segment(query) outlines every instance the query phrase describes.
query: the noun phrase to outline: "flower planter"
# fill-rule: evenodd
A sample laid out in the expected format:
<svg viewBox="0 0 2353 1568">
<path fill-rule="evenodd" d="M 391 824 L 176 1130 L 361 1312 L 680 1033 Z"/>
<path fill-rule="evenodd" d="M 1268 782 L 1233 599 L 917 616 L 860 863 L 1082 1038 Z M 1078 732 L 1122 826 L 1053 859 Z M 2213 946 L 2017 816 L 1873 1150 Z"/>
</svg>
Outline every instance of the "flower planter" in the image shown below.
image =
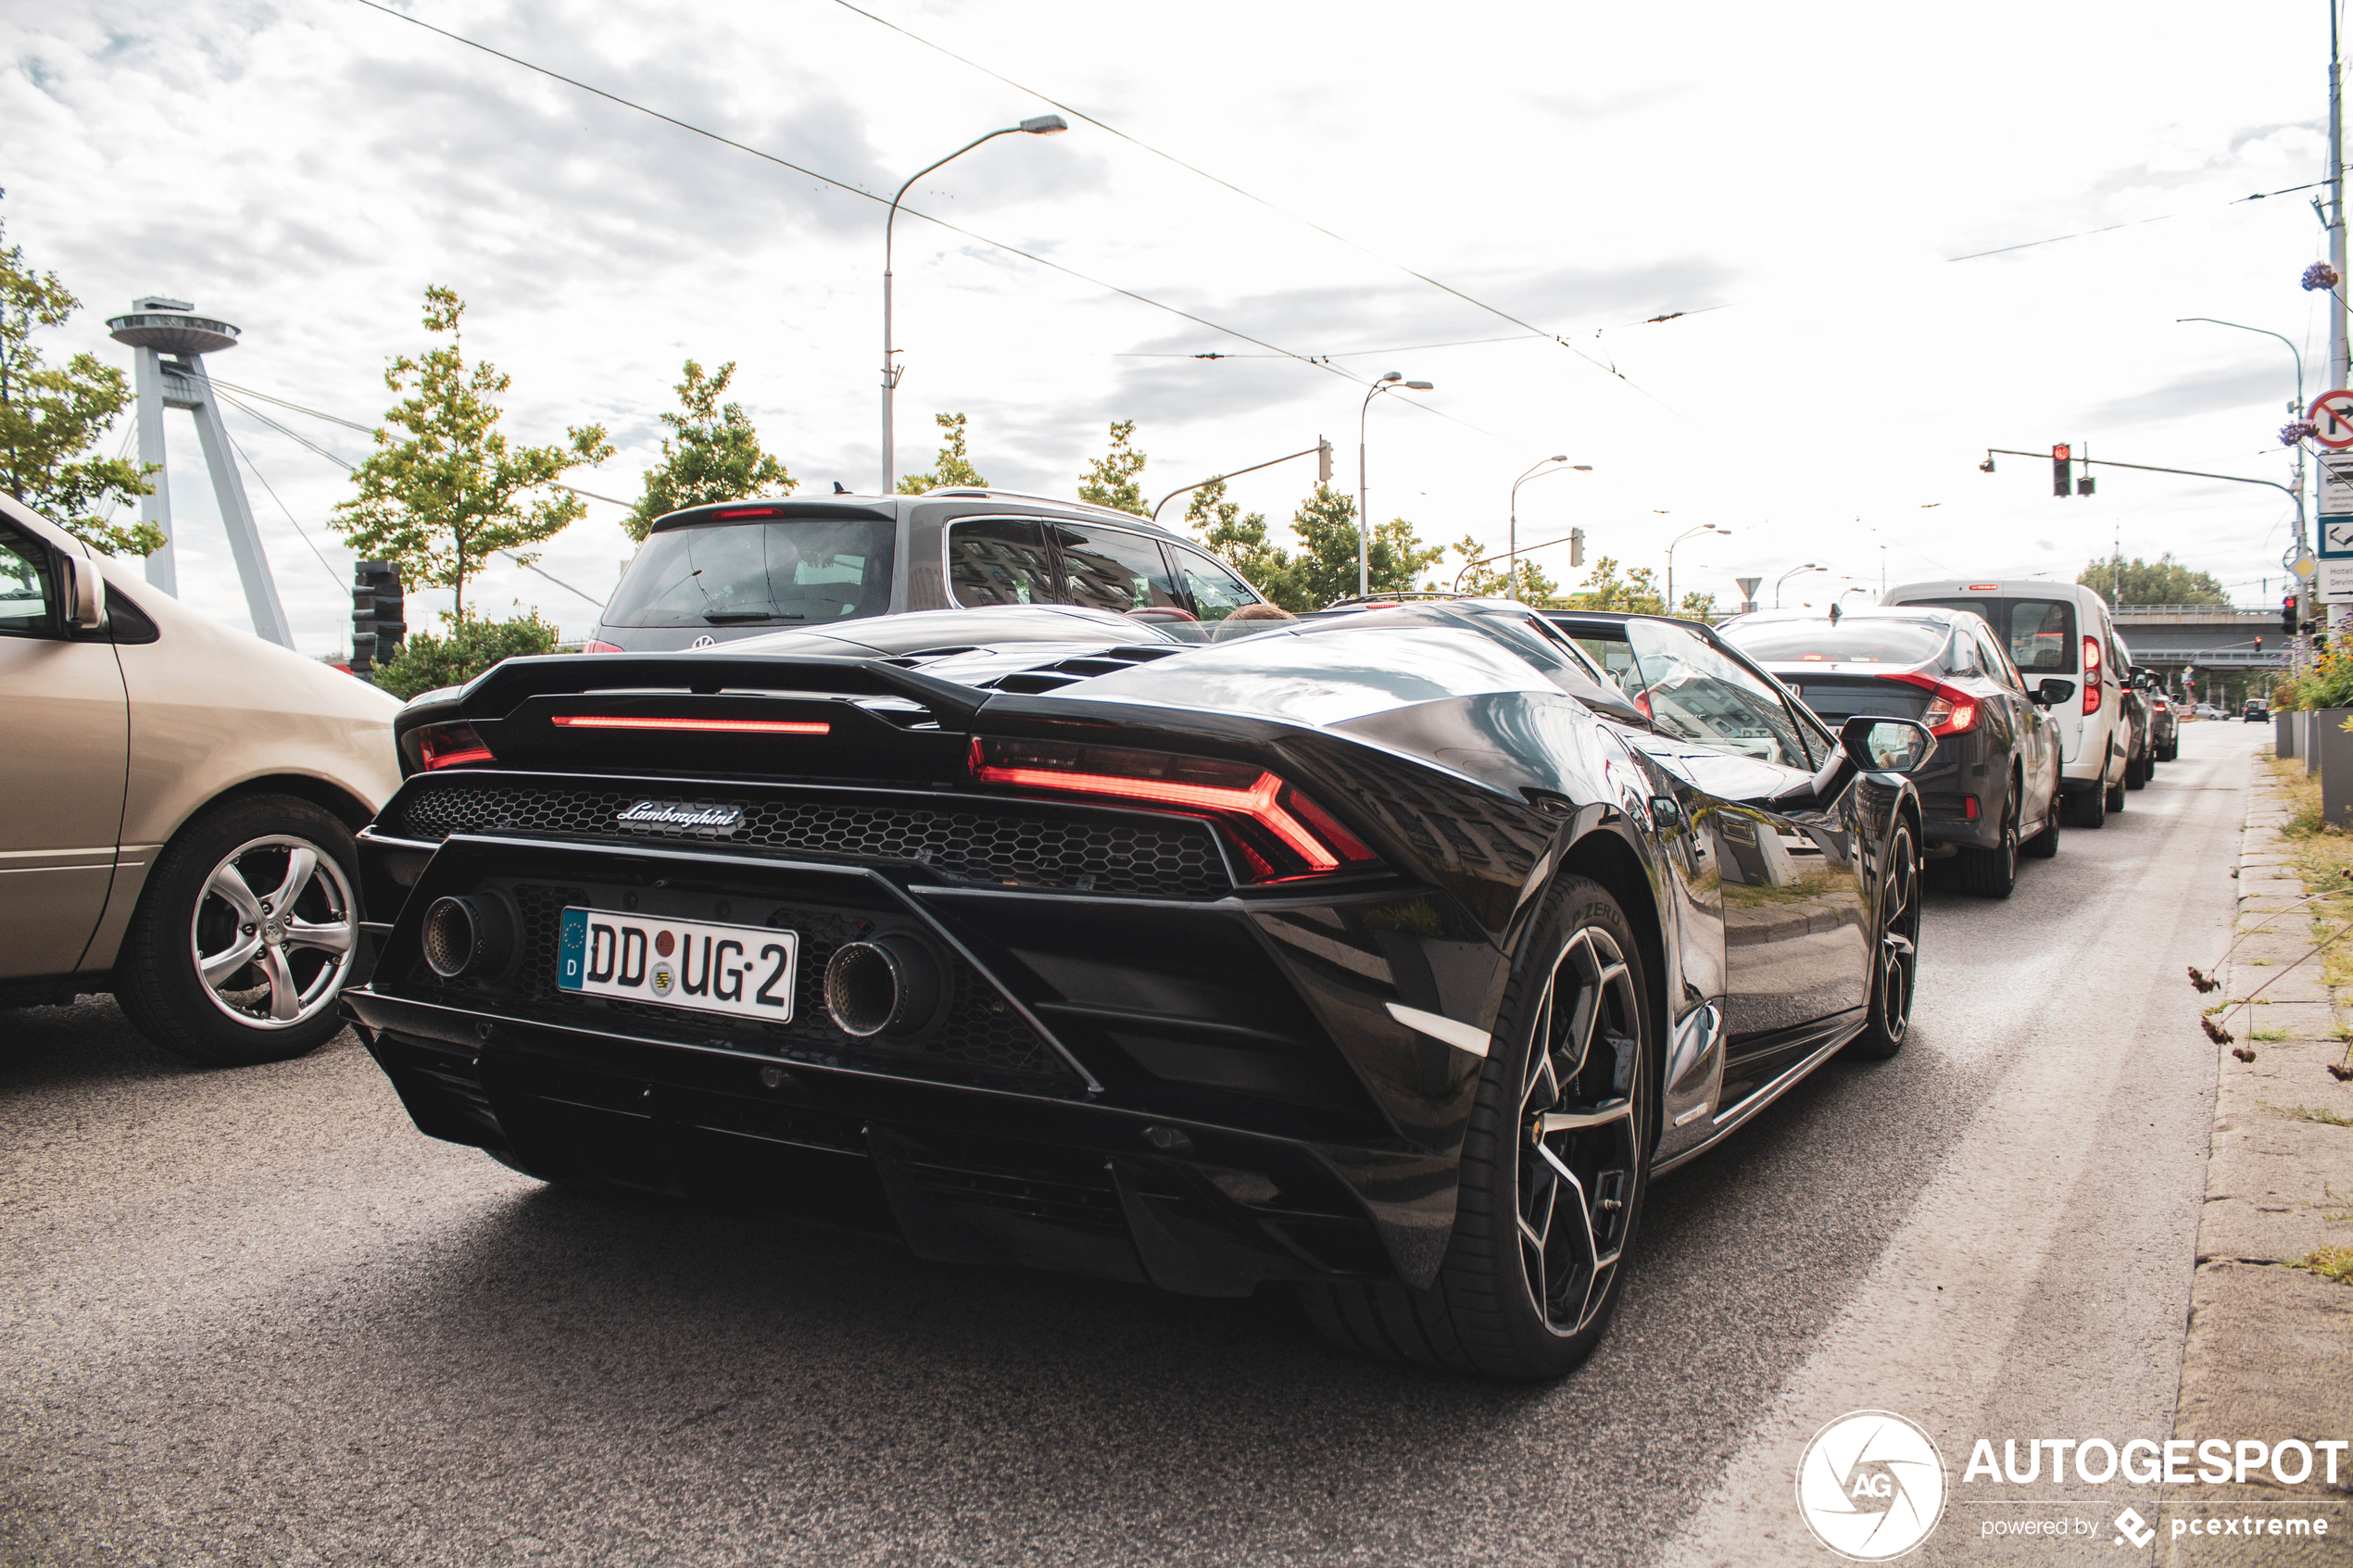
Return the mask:
<svg viewBox="0 0 2353 1568">
<path fill-rule="evenodd" d="M 2275 756 L 2282 759 L 2294 759 L 2297 754 L 2296 744 L 2301 714 L 2295 710 L 2284 710 L 2273 714 L 2275 733 Z"/>
<path fill-rule="evenodd" d="M 2313 712 L 2309 735 L 2311 755 L 2317 759 L 2322 780 L 2323 822 L 2337 825 L 2353 825 L 2353 734 L 2341 728 L 2353 715 L 2353 708 L 2334 708 Z"/>
</svg>

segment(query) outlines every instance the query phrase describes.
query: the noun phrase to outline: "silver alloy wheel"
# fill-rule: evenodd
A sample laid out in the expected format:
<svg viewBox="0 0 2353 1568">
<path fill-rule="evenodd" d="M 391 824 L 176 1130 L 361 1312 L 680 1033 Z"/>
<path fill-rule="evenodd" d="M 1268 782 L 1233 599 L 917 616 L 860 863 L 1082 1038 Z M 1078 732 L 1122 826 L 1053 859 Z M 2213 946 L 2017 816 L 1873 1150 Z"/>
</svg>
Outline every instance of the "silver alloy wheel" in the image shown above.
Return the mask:
<svg viewBox="0 0 2353 1568">
<path fill-rule="evenodd" d="M 1893 857 L 1882 889 L 1878 987 L 1881 1015 L 1880 1022 L 1891 1049 L 1906 1036 L 1917 964 L 1917 941 L 1921 919 L 1918 893 L 1918 865 L 1905 842 L 1906 852 Z"/>
<path fill-rule="evenodd" d="M 1540 1319 L 1557 1336 L 1571 1336 L 1588 1326 L 1606 1297 L 1630 1226 L 1647 1094 L 1642 1054 L 1640 997 L 1623 951 L 1606 930 L 1586 925 L 1571 935 L 1553 963 L 1530 1046 L 1519 1109 L 1520 1142 L 1516 1218 L 1525 1280 Z"/>
<path fill-rule="evenodd" d="M 223 858 L 208 878 L 191 920 L 190 950 L 199 977 L 214 1005 L 241 1025 L 262 1030 L 281 1030 L 304 1022 L 333 1004 L 355 958 L 357 927 L 350 887 L 335 857 L 297 835 L 274 834 L 250 840 Z"/>
</svg>

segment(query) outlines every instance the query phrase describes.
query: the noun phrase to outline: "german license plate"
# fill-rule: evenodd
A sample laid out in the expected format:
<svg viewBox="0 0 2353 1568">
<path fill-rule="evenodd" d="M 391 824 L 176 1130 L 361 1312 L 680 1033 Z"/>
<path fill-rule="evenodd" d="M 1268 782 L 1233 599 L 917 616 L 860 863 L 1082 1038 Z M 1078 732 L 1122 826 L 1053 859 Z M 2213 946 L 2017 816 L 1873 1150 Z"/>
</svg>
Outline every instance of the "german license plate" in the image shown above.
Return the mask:
<svg viewBox="0 0 2353 1568">
<path fill-rule="evenodd" d="M 785 1024 L 792 1020 L 799 941 L 797 932 L 624 914 L 610 910 L 568 908 L 562 913 L 557 964 L 559 989 Z"/>
</svg>

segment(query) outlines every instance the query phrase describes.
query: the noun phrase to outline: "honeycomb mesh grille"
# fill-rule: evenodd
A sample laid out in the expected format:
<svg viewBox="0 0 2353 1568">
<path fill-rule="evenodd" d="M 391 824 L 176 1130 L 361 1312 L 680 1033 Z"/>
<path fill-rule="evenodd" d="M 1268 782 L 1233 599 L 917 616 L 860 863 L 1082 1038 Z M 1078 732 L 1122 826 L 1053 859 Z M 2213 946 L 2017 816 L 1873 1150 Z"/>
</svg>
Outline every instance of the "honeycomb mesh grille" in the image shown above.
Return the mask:
<svg viewBox="0 0 2353 1568">
<path fill-rule="evenodd" d="M 685 806 L 736 806 L 744 814 L 736 832 L 722 835 L 709 829 L 622 829 L 615 816 L 648 796 L 645 790 L 624 791 L 453 779 L 413 788 L 400 811 L 398 830 L 404 836 L 436 843 L 458 832 L 502 832 L 623 842 L 687 842 L 722 848 L 786 850 L 862 860 L 916 862 L 963 879 L 1137 896 L 1198 898 L 1221 897 L 1232 886 L 1207 824 L 1080 816 L 1052 817 L 965 806 L 939 807 L 823 799 L 757 797 L 681 799 Z"/>
<path fill-rule="evenodd" d="M 587 1012 L 630 1021 L 628 1032 L 653 1037 L 761 1050 L 785 1060 L 928 1076 L 980 1075 L 1077 1084 L 1077 1076 L 971 964 L 951 954 L 952 993 L 945 1020 L 932 1035 L 910 1044 L 851 1036 L 834 1026 L 824 1001 L 824 973 L 836 948 L 862 934 L 858 917 L 846 911 L 807 907 L 780 907 L 766 923 L 799 935 L 792 1022 L 778 1024 L 739 1021 L 715 1013 L 562 992 L 556 985 L 561 912 L 568 907 L 592 907 L 594 899 L 585 887 L 519 882 L 511 890 L 522 921 L 521 959 L 510 980 L 445 982 L 420 960 L 410 976 L 412 985 L 456 999 L 454 992 L 549 1022 L 582 1027 Z"/>
</svg>

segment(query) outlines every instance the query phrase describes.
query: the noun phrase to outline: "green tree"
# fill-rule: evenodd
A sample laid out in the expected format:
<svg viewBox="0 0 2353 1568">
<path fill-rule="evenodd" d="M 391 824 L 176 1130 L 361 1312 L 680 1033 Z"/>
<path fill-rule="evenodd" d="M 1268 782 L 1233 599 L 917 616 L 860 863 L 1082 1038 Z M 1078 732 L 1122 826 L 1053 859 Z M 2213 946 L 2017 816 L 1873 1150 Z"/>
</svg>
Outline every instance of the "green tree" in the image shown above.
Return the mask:
<svg viewBox="0 0 2353 1568">
<path fill-rule="evenodd" d="M 397 655 L 375 667 L 373 680 L 377 685 L 406 700 L 423 692 L 463 684 L 509 657 L 553 654 L 560 635 L 558 625 L 541 619 L 535 610 L 511 621 L 497 621 L 444 612 L 444 632 L 439 635 L 421 631 L 406 638 Z"/>
<path fill-rule="evenodd" d="M 2131 605 L 2229 605 L 2229 593 L 2211 573 L 2192 571 L 2178 562 L 2169 551 L 2151 563 L 2137 557 L 2126 561 L 2119 556 L 2090 561 L 2076 580 L 2077 583 L 2093 589 L 2112 604 Z M 2116 590 L 2119 574 L 2121 579 L 2121 596 L 2119 600 Z"/>
<path fill-rule="evenodd" d="M 1685 593 L 1680 605 L 1673 612 L 1678 618 L 1709 622 L 1717 616 L 1716 596 L 1712 594 L 1692 590 Z"/>
<path fill-rule="evenodd" d="M 1658 615 L 1666 613 L 1664 598 L 1653 571 L 1646 567 L 1633 569 L 1621 579 L 1616 558 L 1599 557 L 1586 578 L 1567 600 L 1573 608 Z"/>
<path fill-rule="evenodd" d="M 35 274 L 25 263 L 21 246 L 0 247 L 0 481 L 15 499 L 39 511 L 87 544 L 108 554 L 146 556 L 168 542 L 162 531 L 150 521 L 115 526 L 97 514 L 97 508 L 130 504 L 153 489 L 147 481 L 157 467 L 84 454 L 100 440 L 134 395 L 124 374 L 86 353 L 76 354 L 60 368 L 49 369 L 31 339 L 36 331 L 62 326 L 81 303 L 52 272 Z"/>
<path fill-rule="evenodd" d="M 335 525 L 362 558 L 395 560 L 409 583 L 454 589 L 454 616 L 464 619 L 464 588 L 497 551 L 513 551 L 550 537 L 585 512 L 584 504 L 569 491 L 540 495 L 567 470 L 603 462 L 613 451 L 600 424 L 567 429 L 569 445 L 512 446 L 497 426 L 503 413 L 497 401 L 511 380 L 485 361 L 467 370 L 459 323 L 466 307 L 450 289 L 428 287 L 422 322 L 429 332 L 449 334 L 449 345 L 428 350 L 421 361 L 403 355 L 386 368 L 387 388 L 407 397 L 385 414 L 385 423 L 408 433 L 400 441 L 384 426 L 373 433 L 378 450 L 353 472 L 358 496 L 336 507 Z"/>
<path fill-rule="evenodd" d="M 1139 477 L 1147 463 L 1146 454 L 1133 448 L 1135 420 L 1113 422 L 1109 427 L 1110 443 L 1106 455 L 1091 461 L 1077 491 L 1080 500 L 1139 516 L 1148 515 Z"/>
<path fill-rule="evenodd" d="M 1451 548 L 1466 561 L 1467 569 L 1459 574 L 1460 590 L 1466 594 L 1494 597 L 1516 597 L 1520 602 L 1540 607 L 1551 607 L 1560 596 L 1557 584 L 1523 553 L 1509 576 L 1499 563 L 1468 564 L 1493 553 L 1467 535 Z"/>
<path fill-rule="evenodd" d="M 643 541 L 655 519 L 680 508 L 760 495 L 787 495 L 798 485 L 783 463 L 762 450 L 758 434 L 740 404 L 718 402 L 731 383 L 736 365 L 731 360 L 708 376 L 698 361 L 684 361 L 682 382 L 675 385 L 682 410 L 659 416 L 674 433 L 661 441 L 661 462 L 646 475 L 643 496 L 623 523 L 633 539 Z"/>
<path fill-rule="evenodd" d="M 1202 538 L 1203 545 L 1232 566 L 1272 602 L 1295 613 L 1320 607 L 1311 602 L 1298 565 L 1287 550 L 1267 541 L 1267 521 L 1262 513 L 1241 514 L 1239 504 L 1227 498 L 1226 480 L 1221 476 L 1196 489 L 1188 506 L 1185 520 Z"/>
<path fill-rule="evenodd" d="M 1354 499 L 1321 483 L 1295 515 L 1292 527 L 1303 545 L 1297 565 L 1307 602 L 1315 608 L 1358 593 L 1358 532 Z M 1365 547 L 1368 584 L 1376 594 L 1413 591 L 1417 577 L 1444 555 L 1443 546 L 1423 546 L 1412 525 L 1402 518 L 1374 526 Z"/>
<path fill-rule="evenodd" d="M 936 423 L 947 433 L 934 472 L 904 475 L 898 483 L 899 494 L 921 494 L 932 489 L 950 487 L 988 488 L 988 483 L 969 462 L 966 445 L 966 414 L 936 414 Z"/>
</svg>

